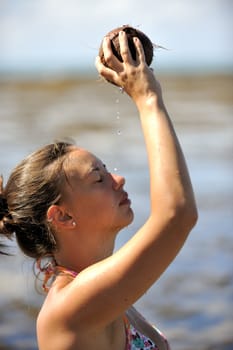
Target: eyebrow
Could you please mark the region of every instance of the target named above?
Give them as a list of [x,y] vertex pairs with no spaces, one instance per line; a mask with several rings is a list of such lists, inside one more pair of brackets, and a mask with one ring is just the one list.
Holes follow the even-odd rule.
[[[92,167],[91,171],[97,171],[101,170],[101,167],[97,165],[97,166],[94,167],[93,165],[93,169]],[[106,169],[106,165],[103,163],[101,164],[104,169]]]
[[[90,169],[87,174],[86,177],[90,176],[94,171],[100,171],[101,169],[101,166],[97,165],[93,164],[90,168]],[[102,168],[103,166],[105,170],[106,169],[106,165],[104,163],[100,164],[102,165]]]

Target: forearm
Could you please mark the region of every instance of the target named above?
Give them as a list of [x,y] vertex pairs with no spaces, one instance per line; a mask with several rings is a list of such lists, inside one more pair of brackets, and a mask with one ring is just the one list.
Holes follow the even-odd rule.
[[161,94],[151,92],[149,96],[141,97],[135,101],[139,111],[143,131],[148,155],[150,178],[151,206],[151,215],[159,212],[164,213],[164,210],[178,211],[183,210],[192,211],[196,215],[195,201],[188,171],[182,151],[172,124],[163,102]]

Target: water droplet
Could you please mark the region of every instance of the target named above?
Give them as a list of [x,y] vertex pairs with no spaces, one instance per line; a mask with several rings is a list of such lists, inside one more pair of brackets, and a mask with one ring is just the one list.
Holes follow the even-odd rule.
[[121,119],[120,118],[120,112],[118,110],[116,117],[117,120]]
[[119,103],[119,99],[117,97],[116,102],[117,105]]
[[114,172],[117,172],[118,170],[118,168],[116,167],[114,167]]
[[117,133],[119,135],[123,134],[122,133],[121,130],[118,130]]

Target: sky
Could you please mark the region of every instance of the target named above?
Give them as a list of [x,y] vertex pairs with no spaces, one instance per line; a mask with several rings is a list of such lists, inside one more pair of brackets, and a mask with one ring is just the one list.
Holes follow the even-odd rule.
[[94,70],[94,62],[102,38],[109,30],[124,24],[130,24],[147,34],[154,43],[165,47],[169,50],[156,50],[154,64],[164,70],[208,70],[233,71],[233,0],[130,0],[120,0],[116,1],[102,0],[0,0],[0,73],[29,72],[85,72]]

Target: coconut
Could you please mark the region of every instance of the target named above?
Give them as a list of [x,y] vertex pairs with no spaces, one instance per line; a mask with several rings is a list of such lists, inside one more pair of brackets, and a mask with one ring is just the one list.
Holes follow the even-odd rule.
[[[132,58],[136,61],[136,51],[133,39],[135,37],[139,38],[139,39],[142,44],[144,50],[145,58],[147,65],[150,66],[152,62],[153,58],[153,52],[154,46],[150,39],[141,31],[128,25],[124,25],[122,26],[112,30],[106,35],[110,38],[111,42],[111,46],[113,54],[119,59],[119,61],[123,62],[120,52],[119,37],[119,31],[123,31],[127,34],[129,50],[130,50]],[[106,66],[108,66],[104,58],[103,50],[102,46],[103,42],[102,41],[99,51],[99,55],[103,64]]]

